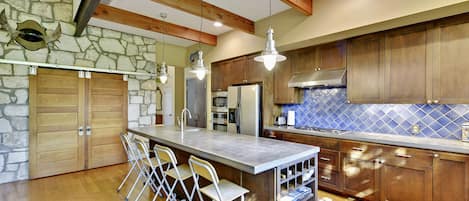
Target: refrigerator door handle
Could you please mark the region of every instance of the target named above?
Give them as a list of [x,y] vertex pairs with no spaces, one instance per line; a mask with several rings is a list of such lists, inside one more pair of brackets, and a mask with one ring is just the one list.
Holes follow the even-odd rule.
[[239,133],[240,133],[240,114],[241,110],[239,109],[241,109],[239,103],[238,104],[236,110],[236,118],[235,116],[236,120],[236,132]]

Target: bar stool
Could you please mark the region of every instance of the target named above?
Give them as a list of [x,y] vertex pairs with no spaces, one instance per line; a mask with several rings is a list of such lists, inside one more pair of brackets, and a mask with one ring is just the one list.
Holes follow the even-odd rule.
[[[167,186],[169,195],[166,200],[177,200],[174,194],[173,194],[176,187],[179,182],[185,194],[187,200],[191,200],[195,192],[195,185],[192,190],[190,195],[185,185],[184,181],[192,177],[192,173],[189,166],[187,164],[177,165],[177,159],[173,151],[169,147],[163,146],[156,144],[153,149],[155,154],[155,157],[160,164],[163,160],[164,161],[168,162],[168,170],[164,171],[162,166],[159,166],[161,172],[163,172],[163,181]],[[167,175],[175,180],[171,186],[167,179]],[[153,200],[154,201],[156,200],[156,194]]]
[[[250,191],[236,184],[224,179],[220,180],[219,179],[215,169],[209,162],[201,159],[194,156],[190,156],[189,163],[194,180],[194,184],[198,194],[200,200],[203,200],[201,193],[207,196],[211,199],[218,201],[231,201],[241,197],[241,201],[244,201],[244,195]],[[213,183],[200,189],[198,183],[198,177],[200,176],[212,182]]]
[[[145,180],[144,185],[135,200],[138,201],[147,187],[150,185],[151,190],[155,191],[155,196],[159,195],[161,190],[167,195],[169,195],[164,186],[162,179],[158,173],[158,167],[168,163],[164,161],[158,162],[157,158],[150,158],[149,153],[150,153],[146,143],[138,139],[135,139],[132,147],[135,153],[136,152],[139,159],[137,165],[140,169],[140,174]],[[137,179],[133,187],[134,187],[138,180]],[[155,181],[156,178],[156,183]]]
[[138,173],[135,157],[132,154],[130,149],[129,148],[128,140],[133,138],[133,135],[129,135],[128,133],[121,132],[120,135],[120,139],[127,157],[128,163],[130,163],[131,167],[126,175],[123,179],[121,183],[117,189],[117,192],[121,192],[120,191],[125,183],[126,183],[131,174],[135,172],[138,176],[139,171]]

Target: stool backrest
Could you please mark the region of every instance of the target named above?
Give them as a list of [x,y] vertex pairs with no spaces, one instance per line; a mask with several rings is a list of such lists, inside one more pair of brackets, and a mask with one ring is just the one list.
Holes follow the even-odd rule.
[[189,164],[193,173],[195,173],[208,180],[214,183],[214,184],[218,184],[219,183],[219,179],[215,169],[212,164],[211,164],[207,161],[196,157],[194,156],[190,156],[189,160]]
[[168,147],[156,144],[153,149],[155,153],[156,156],[161,160],[172,163],[173,165],[177,165],[177,160],[173,151]]

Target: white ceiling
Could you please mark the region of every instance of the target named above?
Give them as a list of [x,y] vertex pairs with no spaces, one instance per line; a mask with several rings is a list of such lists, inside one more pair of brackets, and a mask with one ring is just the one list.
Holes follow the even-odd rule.
[[[165,11],[168,15],[166,21],[172,23],[198,30],[200,29],[200,17],[148,0],[102,0],[101,2],[111,6],[161,20],[160,13]],[[204,1],[247,18],[251,20],[256,21],[269,16],[269,0],[204,0]],[[94,18],[92,18],[89,24],[95,26],[111,29],[152,38],[161,41],[161,34],[154,32],[115,23]],[[213,27],[213,21],[203,19],[202,31],[210,34],[219,35],[228,31],[232,30],[232,28],[226,26],[220,27]],[[185,47],[190,46],[197,43],[192,41],[170,36],[166,36],[165,39],[167,43]],[[288,5],[285,4],[279,0],[272,0],[272,13],[274,14],[289,9]]]

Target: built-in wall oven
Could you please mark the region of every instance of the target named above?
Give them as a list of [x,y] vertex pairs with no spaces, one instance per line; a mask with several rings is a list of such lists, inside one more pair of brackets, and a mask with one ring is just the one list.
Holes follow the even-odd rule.
[[227,109],[228,98],[228,94],[225,90],[225,92],[213,92],[212,95],[212,109],[211,107],[212,112],[212,116],[213,130],[222,131],[226,132],[227,131],[228,107]]

